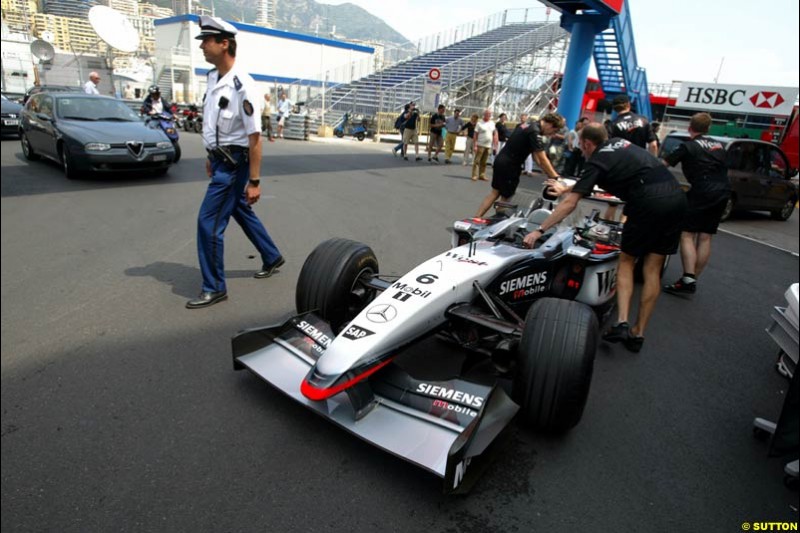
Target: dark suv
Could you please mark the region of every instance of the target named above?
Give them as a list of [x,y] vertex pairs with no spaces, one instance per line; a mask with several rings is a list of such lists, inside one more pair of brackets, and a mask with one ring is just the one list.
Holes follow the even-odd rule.
[[[796,178],[798,170],[790,167],[788,159],[778,146],[758,140],[709,136],[725,144],[728,173],[732,188],[732,194],[721,220],[727,219],[733,210],[748,210],[769,211],[774,219],[786,221],[791,217],[798,199],[798,182]],[[679,145],[689,139],[688,133],[673,132],[664,139],[660,154],[663,157],[675,150]],[[679,164],[670,169],[683,185],[688,183]]]

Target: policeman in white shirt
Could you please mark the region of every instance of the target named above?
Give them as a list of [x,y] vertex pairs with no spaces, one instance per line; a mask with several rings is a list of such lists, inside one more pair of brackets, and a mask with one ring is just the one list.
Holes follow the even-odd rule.
[[279,97],[279,100],[277,108],[278,112],[278,137],[283,139],[283,132],[286,121],[290,114],[291,113],[292,105],[291,101],[287,98],[286,94],[282,92]]
[[216,17],[201,16],[199,21],[201,32],[196,38],[202,41],[201,48],[207,61],[217,67],[209,72],[203,110],[203,142],[208,154],[205,170],[211,179],[198,216],[198,252],[203,284],[199,297],[186,303],[188,309],[208,307],[227,298],[224,270],[224,233],[231,215],[242,228],[245,234],[258,250],[262,260],[262,268],[254,276],[259,279],[270,277],[285,261],[261,222],[251,208],[261,196],[260,179],[261,147],[260,116],[261,94],[250,75],[235,64],[237,31],[234,26]]
[[100,76],[96,71],[92,71],[89,75],[89,80],[84,85],[84,92],[87,94],[98,95],[100,94],[97,88],[100,81]]

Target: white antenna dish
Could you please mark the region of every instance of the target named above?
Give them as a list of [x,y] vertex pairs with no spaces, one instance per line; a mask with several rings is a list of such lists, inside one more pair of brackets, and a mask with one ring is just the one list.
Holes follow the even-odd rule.
[[41,33],[41,39],[47,42],[52,44],[55,40],[55,36],[53,32],[48,30]]
[[122,52],[133,52],[138,49],[140,40],[138,32],[133,26],[129,19],[123,14],[106,6],[98,5],[91,8],[88,15],[91,26],[101,39],[111,47]]
[[52,60],[55,56],[55,51],[52,45],[44,40],[40,39],[36,39],[31,43],[30,48],[32,54],[42,62],[47,62]]

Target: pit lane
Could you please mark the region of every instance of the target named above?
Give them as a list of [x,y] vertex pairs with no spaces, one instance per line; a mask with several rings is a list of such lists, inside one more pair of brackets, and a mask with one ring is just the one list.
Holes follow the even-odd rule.
[[[206,310],[186,311],[182,305],[199,291],[194,219],[206,187],[199,136],[182,136],[183,160],[164,178],[93,179],[69,182],[55,164],[24,162],[17,140],[2,141],[2,528],[11,531],[252,531],[515,531],[542,530],[611,531],[737,530],[743,521],[797,520],[797,495],[782,487],[782,460],[766,458],[767,446],[750,437],[753,417],[777,418],[788,384],[772,369],[777,349],[764,331],[772,305],[780,305],[787,286],[797,280],[798,258],[728,233],[717,236],[710,266],[692,300],[662,295],[643,351],[635,356],[615,346],[600,345],[589,399],[582,423],[564,438],[546,438],[512,427],[506,444],[469,497],[443,498],[436,478],[360,442],[293,403],[252,376],[231,371],[229,337],[239,329],[280,321],[294,306],[294,284],[305,257],[317,243],[334,235],[364,241],[374,248],[384,272],[399,274],[448,246],[447,225],[473,213],[489,185],[471,182],[464,166],[405,162],[390,155],[389,146],[343,141],[333,144],[286,142],[265,145],[263,200],[255,207],[288,261],[279,275],[267,280],[251,279],[259,265],[252,248],[234,223],[225,240],[230,300]],[[742,216],[730,226],[798,252],[798,213],[787,223]],[[524,178],[523,189],[537,191],[541,178]],[[679,261],[673,262],[667,277],[679,275]]]

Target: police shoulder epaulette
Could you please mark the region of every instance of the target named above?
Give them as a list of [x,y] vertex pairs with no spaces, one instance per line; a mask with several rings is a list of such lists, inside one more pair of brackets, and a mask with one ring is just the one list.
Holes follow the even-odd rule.
[[238,76],[234,76],[233,78],[233,82],[236,90],[238,91],[242,89],[243,85],[241,81],[239,80]]

